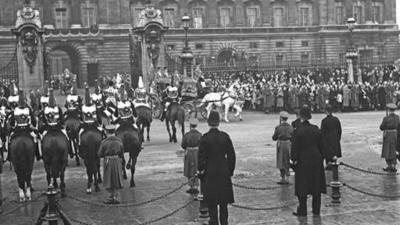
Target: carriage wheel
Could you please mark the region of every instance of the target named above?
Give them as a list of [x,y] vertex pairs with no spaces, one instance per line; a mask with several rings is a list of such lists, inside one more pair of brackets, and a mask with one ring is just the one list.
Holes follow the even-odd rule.
[[160,117],[162,112],[160,111],[162,110],[161,106],[161,102],[158,100],[154,100],[152,103],[152,117],[154,118],[158,118]]
[[192,114],[196,112],[195,107],[193,104],[194,103],[188,102],[187,102],[183,104],[183,107],[185,111],[185,119],[188,120],[192,117]]

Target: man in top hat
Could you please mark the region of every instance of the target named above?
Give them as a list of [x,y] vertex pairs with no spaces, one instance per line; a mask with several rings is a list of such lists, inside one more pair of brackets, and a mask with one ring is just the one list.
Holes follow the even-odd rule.
[[333,111],[333,107],[329,104],[325,108],[327,116],[322,120],[321,125],[321,132],[324,145],[324,150],[326,159],[327,169],[330,169],[330,166],[327,164],[331,161],[341,157],[342,156],[341,149],[341,145],[340,143],[342,131],[340,120],[336,117],[332,115]]
[[196,129],[199,121],[195,118],[191,118],[189,121],[190,127],[190,131],[185,134],[182,140],[181,146],[185,150],[184,163],[184,176],[188,178],[189,182],[190,189],[187,190],[187,193],[192,194],[196,194],[199,192],[197,188],[198,184],[198,178],[197,180],[196,175],[198,164],[198,152],[200,141],[202,134]]
[[287,122],[289,115],[285,110],[280,113],[280,123],[275,129],[272,139],[277,142],[277,167],[280,171],[281,180],[277,183],[283,185],[289,184],[289,180],[290,172],[289,173],[290,165],[290,155],[291,141],[293,134],[293,127]]
[[386,159],[387,167],[382,170],[389,172],[397,172],[396,165],[396,152],[398,139],[398,135],[400,128],[400,120],[399,116],[394,113],[397,108],[396,104],[391,103],[386,106],[389,112],[387,116],[383,120],[380,126],[380,130],[384,131],[383,135],[383,139],[382,152],[381,157]]
[[301,108],[299,113],[301,120],[301,126],[298,127],[294,133],[292,141],[291,152],[290,156],[295,168],[295,195],[297,196],[299,203],[297,210],[292,214],[301,217],[307,216],[307,196],[312,194],[312,212],[314,216],[320,216],[321,198],[321,194],[326,192],[326,184],[325,173],[323,165],[323,155],[324,157],[321,134],[319,127],[308,122],[311,118],[311,110],[309,106],[306,105]]
[[[203,192],[204,196],[204,201],[207,203],[210,217],[209,225],[228,225],[228,210],[227,205],[234,202],[234,196],[231,178],[234,173],[236,161],[235,151],[231,140],[228,134],[219,130],[220,116],[217,111],[211,111],[207,121],[210,128],[210,130],[201,137],[199,148],[198,163],[199,176],[201,176],[205,183]],[[218,205],[219,207],[219,223],[218,220]]]

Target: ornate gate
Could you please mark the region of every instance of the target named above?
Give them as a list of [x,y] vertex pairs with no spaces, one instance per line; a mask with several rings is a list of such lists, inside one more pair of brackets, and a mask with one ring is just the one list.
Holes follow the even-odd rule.
[[15,80],[16,83],[18,83],[18,67],[17,56],[17,52],[16,49],[11,59],[10,60],[4,67],[0,68],[0,81],[5,81],[9,83],[10,83],[11,80]]

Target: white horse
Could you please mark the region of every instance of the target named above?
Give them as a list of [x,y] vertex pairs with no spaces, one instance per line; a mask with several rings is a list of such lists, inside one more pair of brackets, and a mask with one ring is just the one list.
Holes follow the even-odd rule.
[[236,90],[235,89],[235,85],[232,85],[228,90],[221,92],[214,92],[206,94],[203,98],[201,102],[198,107],[205,105],[203,104],[207,104],[206,111],[207,109],[207,118],[214,106],[221,108],[224,107],[224,118],[225,122],[229,122],[228,118],[228,114],[230,107],[233,107],[236,111],[235,117],[239,117],[239,118],[242,122],[242,114],[241,116],[242,109],[242,105],[238,100],[238,95]]

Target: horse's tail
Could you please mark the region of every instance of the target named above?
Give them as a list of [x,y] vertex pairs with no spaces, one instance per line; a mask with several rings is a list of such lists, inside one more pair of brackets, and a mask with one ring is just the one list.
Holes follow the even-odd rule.
[[181,126],[183,127],[184,126],[185,118],[185,112],[183,108],[181,107],[180,107],[177,113],[177,120],[180,125]]

